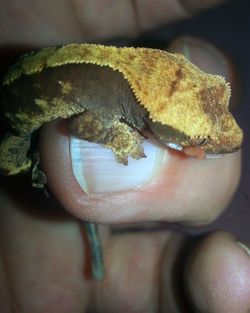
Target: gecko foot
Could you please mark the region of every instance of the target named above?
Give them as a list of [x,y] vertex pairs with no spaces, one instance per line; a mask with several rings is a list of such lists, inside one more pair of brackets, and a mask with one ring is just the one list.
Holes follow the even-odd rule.
[[47,182],[47,179],[45,175],[40,168],[40,157],[38,151],[34,153],[33,158],[33,165],[31,173],[32,185],[34,188],[43,189],[44,189]]
[[75,118],[71,122],[69,126],[71,134],[77,137],[91,142],[95,142],[103,145],[113,151],[118,162],[127,165],[128,163],[128,157],[130,156],[135,159],[146,157],[142,145],[144,139],[137,131],[133,129],[126,123],[122,122],[118,119],[104,119],[96,114],[92,112],[87,112]]
[[115,121],[111,127],[108,132],[107,141],[104,145],[109,148],[113,151],[118,162],[127,165],[128,163],[128,157],[130,156],[135,159],[145,158],[146,156],[143,149],[142,144],[144,139],[137,131],[132,129],[131,127],[124,123],[119,121]]

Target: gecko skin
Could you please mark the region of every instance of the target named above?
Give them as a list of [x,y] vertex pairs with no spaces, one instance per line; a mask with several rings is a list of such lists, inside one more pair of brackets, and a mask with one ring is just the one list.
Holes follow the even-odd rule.
[[[112,149],[119,162],[126,164],[129,155],[137,159],[145,156],[141,144],[144,138],[139,134],[145,128],[149,130],[163,143],[175,149],[199,156],[199,153],[230,153],[240,148],[242,141],[243,133],[228,110],[228,103],[230,95],[230,89],[223,77],[204,73],[180,54],[171,54],[161,50],[142,48],[119,48],[108,46],[89,44],[72,44],[60,47],[50,47],[24,56],[11,68],[2,81],[1,92],[1,107],[7,127],[7,132],[0,144],[0,171],[6,175],[13,175],[30,170],[32,165],[29,150],[33,132],[38,129],[45,123],[61,118],[76,116],[69,124],[70,133],[83,139],[102,144]],[[191,152],[198,145],[198,152]]]

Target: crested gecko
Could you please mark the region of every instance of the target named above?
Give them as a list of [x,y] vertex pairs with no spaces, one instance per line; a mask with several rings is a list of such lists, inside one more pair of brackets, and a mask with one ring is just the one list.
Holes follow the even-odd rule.
[[[242,131],[227,108],[230,95],[230,87],[223,77],[205,73],[180,54],[172,54],[165,51],[155,49],[126,47],[122,48],[91,44],[72,44],[59,47],[49,47],[23,56],[12,66],[3,79],[0,92],[1,110],[6,126],[6,132],[0,143],[0,172],[4,175],[14,175],[29,171],[31,172],[34,187],[43,187],[47,180],[33,159],[31,145],[34,132],[44,124],[59,118],[70,118],[68,125],[69,133],[82,139],[102,144],[112,150],[118,162],[127,164],[129,155],[137,159],[145,156],[142,146],[143,139],[142,132],[146,128],[162,143],[172,149],[182,151],[187,155],[205,158],[207,153],[231,153],[240,148],[243,136]],[[99,279],[102,275],[101,255],[93,256],[93,263],[96,268],[92,273]],[[88,232],[92,240],[96,234],[94,224],[88,223]],[[94,246],[95,241],[91,240]]]

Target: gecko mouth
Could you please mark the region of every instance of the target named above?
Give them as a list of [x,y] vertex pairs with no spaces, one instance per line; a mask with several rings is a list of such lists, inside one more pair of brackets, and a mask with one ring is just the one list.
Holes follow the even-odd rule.
[[182,145],[176,143],[170,142],[172,143],[165,143],[167,147],[168,147],[174,150],[178,151],[183,152],[186,156],[193,157],[200,159],[204,159],[206,158],[206,154],[205,150],[198,146],[183,147]]

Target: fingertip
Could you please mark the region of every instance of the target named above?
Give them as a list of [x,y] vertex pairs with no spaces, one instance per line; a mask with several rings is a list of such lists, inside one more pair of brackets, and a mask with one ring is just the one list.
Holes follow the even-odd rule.
[[187,294],[193,305],[198,311],[205,312],[247,312],[250,306],[250,259],[248,253],[237,243],[232,235],[224,232],[217,232],[210,235],[200,244],[197,247],[190,258],[185,271],[185,284]]

